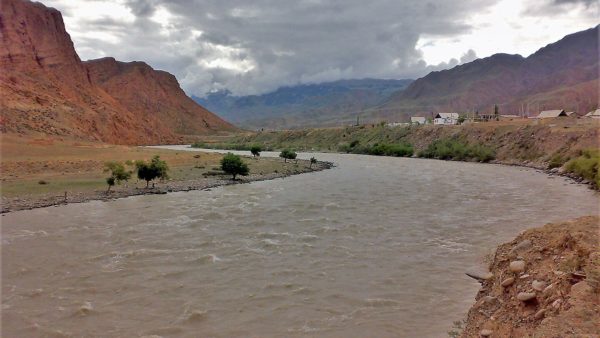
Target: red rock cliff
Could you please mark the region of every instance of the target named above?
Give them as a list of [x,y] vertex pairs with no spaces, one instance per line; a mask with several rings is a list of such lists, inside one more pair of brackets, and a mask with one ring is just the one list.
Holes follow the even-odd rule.
[[1,0],[0,6],[0,111],[2,131],[30,135],[40,134],[72,137],[113,143],[134,144],[180,143],[182,135],[201,134],[235,130],[233,126],[195,103],[183,92],[174,76],[168,73],[155,70],[142,62],[122,63],[110,58],[81,62],[65,29],[60,12],[41,4],[23,0]]

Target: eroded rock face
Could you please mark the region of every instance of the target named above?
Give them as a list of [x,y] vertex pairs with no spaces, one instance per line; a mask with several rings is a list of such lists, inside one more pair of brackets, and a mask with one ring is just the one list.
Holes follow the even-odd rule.
[[25,0],[1,0],[0,5],[0,122],[1,131],[29,135],[44,134],[102,141],[111,143],[140,144],[174,143],[180,141],[182,134],[206,134],[235,128],[195,103],[184,94],[174,76],[165,72],[156,71],[144,63],[125,64],[117,62],[81,62],[74,48],[59,11]]

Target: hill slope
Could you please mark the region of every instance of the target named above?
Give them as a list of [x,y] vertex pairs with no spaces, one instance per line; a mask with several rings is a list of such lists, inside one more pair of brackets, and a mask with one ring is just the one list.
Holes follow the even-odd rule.
[[111,59],[82,62],[76,52],[69,35],[66,31],[60,12],[43,4],[22,0],[3,0],[0,5],[0,111],[2,131],[21,134],[66,136],[112,143],[133,144],[179,143],[183,134],[205,134],[236,129],[233,126],[196,104],[184,94],[174,76],[165,72],[157,71],[142,63],[123,64]]
[[343,80],[318,84],[312,84],[283,87],[273,92],[261,95],[243,96],[233,96],[226,92],[221,92],[210,94],[205,98],[193,97],[197,102],[218,113],[234,123],[246,128],[290,128],[329,125],[338,125],[356,120],[357,113],[373,106],[380,104],[396,91],[404,89],[412,80],[397,80],[361,79],[359,80]]
[[545,109],[562,109],[584,113],[598,107],[599,55],[598,41],[600,25],[590,29],[569,35],[559,41],[542,48],[527,58],[518,55],[498,54],[457,66],[448,70],[433,72],[415,81],[405,90],[394,94],[387,103],[378,108],[385,112],[469,111],[478,110],[482,112],[491,111],[494,104],[498,104],[502,113],[514,114],[522,111],[534,114]]

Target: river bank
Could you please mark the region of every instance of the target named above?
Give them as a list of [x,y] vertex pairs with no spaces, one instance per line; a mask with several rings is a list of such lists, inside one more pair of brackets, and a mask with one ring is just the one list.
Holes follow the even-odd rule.
[[105,190],[81,191],[63,195],[55,195],[27,196],[7,198],[2,197],[2,206],[0,210],[0,214],[7,213],[13,211],[25,210],[76,203],[82,203],[92,201],[107,201],[134,196],[165,194],[173,192],[185,191],[204,190],[221,186],[237,184],[241,184],[287,177],[300,174],[324,170],[332,167],[332,163],[322,162],[318,162],[310,167],[308,161],[298,160],[300,165],[290,171],[261,174],[253,174],[233,180],[222,175],[218,177],[211,177],[174,181],[169,181],[164,183],[156,182],[153,187],[147,188],[135,186],[133,187],[120,187],[109,192]]
[[452,126],[437,126],[433,125],[415,126],[400,126],[390,127],[384,124],[352,126],[335,128],[323,128],[249,133],[232,137],[212,138],[201,140],[205,145],[234,149],[255,144],[261,145],[265,149],[279,149],[288,148],[300,151],[311,151],[349,153],[362,153],[377,145],[409,145],[414,151],[414,156],[418,156],[432,144],[437,141],[453,141],[455,146],[464,147],[457,151],[461,157],[470,147],[486,154],[490,153],[494,155],[486,158],[478,154],[472,159],[467,155],[465,159],[475,161],[488,161],[492,163],[533,168],[544,171],[548,174],[569,177],[580,183],[590,183],[594,188],[594,179],[584,179],[580,174],[568,172],[565,166],[567,162],[580,156],[582,151],[600,148],[599,138],[600,121],[592,119],[559,118],[542,120],[521,119]]
[[600,219],[597,215],[575,219],[570,221],[547,224],[542,227],[530,229],[523,232],[512,241],[498,247],[489,266],[489,274],[480,276],[481,288],[477,294],[475,303],[469,311],[462,337],[542,337],[595,336],[600,330],[600,252],[599,244]]
[[[279,178],[329,168],[332,164],[321,162],[311,166],[309,161],[301,160],[286,163],[278,158],[263,158],[244,157],[244,161],[249,165],[250,175],[235,181],[224,175],[220,175],[218,171],[222,154],[199,152],[190,152],[156,148],[134,147],[51,139],[31,139],[2,135],[2,158],[0,164],[0,174],[2,193],[2,202],[0,213],[96,200],[107,201],[131,196],[157,194],[179,191],[201,190],[218,186],[251,182]],[[170,167],[169,175],[170,179],[164,182],[155,182],[154,188],[145,188],[146,184],[133,178],[107,192],[105,163],[111,161],[125,162],[139,160],[147,160],[158,154]],[[127,166],[128,170],[133,170],[133,166]]]

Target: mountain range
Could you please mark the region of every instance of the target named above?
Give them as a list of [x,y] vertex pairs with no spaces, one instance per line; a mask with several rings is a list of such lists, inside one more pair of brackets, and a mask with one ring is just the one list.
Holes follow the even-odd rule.
[[192,97],[197,102],[212,111],[218,112],[222,116],[233,123],[246,128],[281,128],[314,127],[339,124],[341,119],[356,120],[356,112],[360,112],[384,102],[390,95],[407,87],[413,80],[356,79],[354,80],[344,80],[315,84],[304,84],[280,88],[273,92],[261,95],[241,96],[233,96],[230,92],[226,91],[211,93],[204,98]]
[[143,62],[120,62],[110,58],[82,62],[74,49],[73,43],[65,28],[61,13],[40,3],[23,0],[1,0],[0,5],[0,91],[0,127],[1,131],[33,136],[48,135],[121,144],[146,144],[179,143],[188,135],[210,134],[238,130],[234,126],[194,102],[180,87],[175,77],[167,72],[155,70]]
[[[468,111],[478,111],[491,112],[494,105],[499,105],[500,113],[536,115],[540,110],[555,109],[563,109],[584,114],[598,107],[599,79],[599,26],[568,35],[556,42],[543,47],[527,58],[519,55],[497,54],[470,62],[447,70],[433,72],[415,81],[405,90],[393,94],[385,104],[376,108],[385,112],[379,116],[397,116],[399,112],[409,113],[414,112],[445,111],[459,112]],[[374,111],[373,116],[379,115]]]
[[363,122],[388,121],[408,121],[411,115],[429,115],[433,112],[469,112],[492,113],[494,105],[498,105],[501,114],[534,115],[545,109],[563,109],[583,114],[598,107],[599,97],[599,26],[569,35],[558,41],[540,49],[528,57],[500,53],[457,66],[451,69],[433,72],[414,81],[406,80],[346,80],[320,84],[285,87],[268,94],[248,96],[233,96],[226,92],[210,94],[205,98],[193,98],[198,102],[242,127],[275,129],[322,126],[333,126],[354,123],[359,116]]

